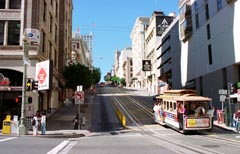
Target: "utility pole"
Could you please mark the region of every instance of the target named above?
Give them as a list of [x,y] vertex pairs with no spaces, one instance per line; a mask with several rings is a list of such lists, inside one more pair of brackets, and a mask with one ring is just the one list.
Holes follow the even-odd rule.
[[232,117],[231,104],[231,97],[230,99],[231,91],[232,83],[228,83],[228,98],[229,112],[229,126],[232,126]]
[[18,135],[26,135],[28,132],[26,126],[26,111],[25,107],[26,101],[26,83],[27,67],[27,61],[29,62],[28,58],[29,42],[28,36],[27,36],[25,32],[22,40],[23,42],[23,66],[24,68],[23,73],[23,77],[22,92],[22,96],[21,113],[20,124],[18,130]]

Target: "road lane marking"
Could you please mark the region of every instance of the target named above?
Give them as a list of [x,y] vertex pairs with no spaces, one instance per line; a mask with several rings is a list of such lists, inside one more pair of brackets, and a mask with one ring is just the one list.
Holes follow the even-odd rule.
[[0,142],[2,142],[10,140],[17,138],[18,137],[11,137],[9,138],[1,139]]
[[56,154],[62,150],[62,149],[68,145],[70,141],[69,141],[66,140],[62,142],[50,151],[46,154]]
[[75,141],[71,141],[68,145],[64,147],[64,150],[63,148],[59,154],[66,154],[79,142]]

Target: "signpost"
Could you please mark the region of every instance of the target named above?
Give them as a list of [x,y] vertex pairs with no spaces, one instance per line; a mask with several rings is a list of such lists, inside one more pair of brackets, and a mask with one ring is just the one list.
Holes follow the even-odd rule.
[[228,90],[223,89],[219,89],[220,100],[222,103],[222,112],[224,109],[224,103],[226,99],[227,91]]
[[[81,104],[84,104],[84,91],[81,90],[83,89],[82,84],[81,86],[77,86],[77,91],[75,91],[75,104],[79,105],[78,106],[78,117],[79,115],[78,119],[80,119],[80,110]],[[81,129],[81,120],[79,123],[79,127],[77,128]]]

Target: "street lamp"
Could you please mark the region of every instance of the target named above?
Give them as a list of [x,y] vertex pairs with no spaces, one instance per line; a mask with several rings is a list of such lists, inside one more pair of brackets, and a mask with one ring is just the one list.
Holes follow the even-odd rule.
[[20,124],[18,130],[18,135],[26,135],[28,132],[26,126],[26,111],[25,107],[26,101],[26,82],[27,66],[27,60],[29,63],[28,57],[29,43],[29,39],[26,33],[25,32],[22,40],[23,42],[23,68],[24,66],[23,75],[23,79],[22,92],[22,96],[21,113]]

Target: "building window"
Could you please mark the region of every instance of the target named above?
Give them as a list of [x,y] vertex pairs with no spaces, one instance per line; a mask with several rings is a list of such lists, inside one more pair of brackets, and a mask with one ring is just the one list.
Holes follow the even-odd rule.
[[9,5],[10,9],[21,9],[21,0],[10,0],[10,4]]
[[46,14],[47,9],[47,5],[45,1],[44,0],[43,11],[43,21],[46,21],[46,17],[47,13]]
[[42,32],[42,51],[44,54],[45,50],[45,46],[46,42],[45,44],[46,39],[46,35],[45,32]]
[[196,28],[197,30],[199,27],[199,16],[197,12],[195,15]]
[[56,3],[55,14],[56,12],[55,16],[58,17],[58,2],[56,2]]
[[208,45],[208,53],[209,65],[212,65],[212,52],[211,45]]
[[198,12],[199,7],[198,6],[198,2],[196,1],[195,0],[194,5],[195,12]]
[[58,29],[56,24],[55,27],[55,42],[57,42],[57,38],[58,34],[57,36],[58,32]]
[[8,45],[19,45],[20,35],[20,21],[9,21],[8,34]]
[[5,9],[5,0],[0,0],[0,9]]
[[52,55],[52,44],[49,40],[49,57],[50,59],[54,59],[54,56],[53,58],[51,57],[55,55]]
[[207,24],[207,39],[209,40],[211,37],[210,26],[211,25]]
[[207,20],[209,20],[209,9],[208,2],[205,6],[206,19]]
[[49,32],[52,32],[52,26],[53,18],[51,14],[49,15],[50,17],[49,28]]
[[222,0],[217,0],[217,9],[218,11],[222,9]]
[[57,64],[57,61],[58,57],[57,59],[58,55],[57,57],[57,51],[55,49],[54,54],[54,59],[55,57],[54,61],[54,65],[56,68]]
[[4,41],[4,26],[5,22],[4,21],[0,21],[0,45],[3,45]]

